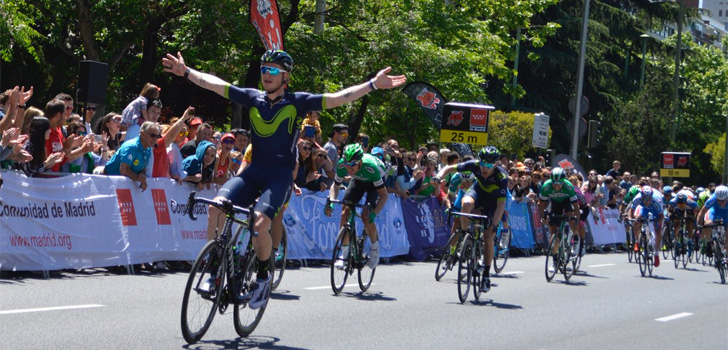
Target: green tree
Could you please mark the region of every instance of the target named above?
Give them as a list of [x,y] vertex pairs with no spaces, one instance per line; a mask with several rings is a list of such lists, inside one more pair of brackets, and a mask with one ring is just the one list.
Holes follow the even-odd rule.
[[[515,154],[518,159],[523,159],[525,155],[537,152],[536,148],[532,147],[532,139],[534,119],[534,113],[515,111],[510,112],[495,111],[490,115],[489,135],[488,144],[493,145],[500,149],[502,154]],[[552,134],[551,129],[549,129],[549,140]]]

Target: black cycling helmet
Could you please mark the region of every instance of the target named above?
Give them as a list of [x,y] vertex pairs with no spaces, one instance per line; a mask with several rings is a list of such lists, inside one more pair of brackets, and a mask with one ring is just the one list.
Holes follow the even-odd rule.
[[480,160],[481,161],[489,163],[493,163],[497,162],[500,158],[500,153],[498,149],[496,147],[492,146],[488,146],[483,148],[479,151],[478,156]]
[[282,50],[267,50],[261,57],[260,62],[262,66],[265,63],[275,63],[281,65],[288,73],[292,72],[293,66],[293,60],[290,55],[286,52]]
[[686,194],[684,193],[678,193],[676,199],[677,204],[686,204],[688,199]]

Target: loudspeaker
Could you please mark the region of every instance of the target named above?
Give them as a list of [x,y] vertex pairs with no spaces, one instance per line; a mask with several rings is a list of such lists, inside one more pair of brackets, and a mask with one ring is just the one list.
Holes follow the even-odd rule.
[[105,105],[108,75],[108,63],[86,60],[82,60],[79,65],[78,84],[76,99],[77,103],[81,104],[88,103],[98,105]]

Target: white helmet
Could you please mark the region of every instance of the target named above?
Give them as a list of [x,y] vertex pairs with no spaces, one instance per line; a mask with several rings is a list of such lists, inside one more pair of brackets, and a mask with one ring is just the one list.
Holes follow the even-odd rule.
[[716,186],[715,193],[717,199],[722,201],[728,199],[728,187],[725,186],[725,185],[721,185],[717,187]]

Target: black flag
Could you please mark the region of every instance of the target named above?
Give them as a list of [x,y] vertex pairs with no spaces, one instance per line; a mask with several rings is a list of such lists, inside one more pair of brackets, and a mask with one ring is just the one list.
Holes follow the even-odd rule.
[[447,101],[443,95],[434,87],[427,83],[418,81],[407,84],[403,89],[403,92],[413,99],[418,104],[433,123],[438,129],[440,128],[444,105]]

